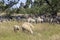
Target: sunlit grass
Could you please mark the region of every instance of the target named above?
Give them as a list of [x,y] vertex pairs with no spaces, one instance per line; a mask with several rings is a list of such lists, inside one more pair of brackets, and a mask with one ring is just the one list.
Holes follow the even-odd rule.
[[[60,36],[58,36],[58,38],[56,37],[56,39],[53,39],[53,37],[55,38],[54,35],[60,35],[60,25],[59,24],[39,23],[39,24],[33,23],[33,25],[35,26],[35,29],[34,29],[34,34],[31,34],[27,32],[28,33],[21,31],[17,32],[16,34],[13,30],[13,27],[14,25],[18,25],[21,26],[21,25],[23,22],[9,21],[9,22],[2,22],[2,23],[0,23],[0,40],[55,40],[58,39],[59,40],[58,38],[60,38]],[[52,36],[53,36],[53,37]]]

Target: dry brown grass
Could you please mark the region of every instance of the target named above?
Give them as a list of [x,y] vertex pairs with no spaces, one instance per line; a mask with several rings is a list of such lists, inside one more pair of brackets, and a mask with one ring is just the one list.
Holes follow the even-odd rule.
[[49,40],[60,40],[60,34],[55,34],[51,36],[50,35]]
[[58,24],[56,24],[52,25],[54,24],[44,23],[38,23],[40,24],[31,23],[35,26],[34,33],[33,35],[27,32],[27,33],[20,31],[16,33],[13,31],[13,26],[15,25],[19,25],[20,26],[24,23],[22,22],[10,21],[8,22],[4,22],[0,23],[0,40],[59,40],[60,38],[60,25]]

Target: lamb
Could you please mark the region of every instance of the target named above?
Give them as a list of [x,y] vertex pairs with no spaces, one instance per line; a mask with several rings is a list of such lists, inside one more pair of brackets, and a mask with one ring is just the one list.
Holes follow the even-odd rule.
[[14,32],[17,32],[19,30],[19,26],[18,25],[14,25]]
[[31,30],[35,28],[34,27],[31,23],[25,22],[24,22],[21,27],[22,27],[22,30],[25,31],[25,30],[31,33],[32,34],[33,34],[33,30]]

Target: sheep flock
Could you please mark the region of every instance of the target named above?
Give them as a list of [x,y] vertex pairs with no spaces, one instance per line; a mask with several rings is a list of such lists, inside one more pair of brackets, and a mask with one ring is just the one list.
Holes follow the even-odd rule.
[[16,32],[22,29],[23,32],[26,31],[30,32],[32,35],[33,33],[34,26],[30,23],[28,22],[24,22],[21,26],[15,25],[14,24],[13,30],[14,28],[14,32]]

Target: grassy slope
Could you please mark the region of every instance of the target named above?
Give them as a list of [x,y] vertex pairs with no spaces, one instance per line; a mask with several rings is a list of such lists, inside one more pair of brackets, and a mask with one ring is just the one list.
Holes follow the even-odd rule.
[[45,23],[40,24],[42,23],[37,24],[33,24],[35,27],[33,36],[32,34],[20,31],[16,33],[13,31],[13,25],[18,24],[16,25],[21,25],[22,23],[23,22],[19,22],[19,23],[15,21],[10,21],[12,22],[6,22],[0,23],[0,40],[60,40],[60,25],[58,24],[53,24],[55,25],[51,24]]

